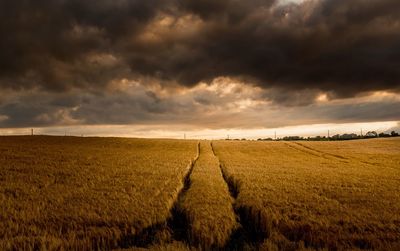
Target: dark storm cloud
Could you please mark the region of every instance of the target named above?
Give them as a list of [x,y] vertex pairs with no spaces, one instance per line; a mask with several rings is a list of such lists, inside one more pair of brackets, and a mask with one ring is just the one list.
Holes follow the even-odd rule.
[[[275,6],[271,7],[270,1],[265,5],[259,4],[263,1],[216,1],[188,1],[184,8],[201,17],[204,23],[199,32],[183,40],[173,40],[151,46],[139,44],[133,47],[128,55],[135,55],[130,58],[131,65],[150,75],[156,68],[162,77],[169,79],[177,79],[180,83],[191,85],[220,76],[244,76],[254,80],[259,86],[284,88],[288,90],[299,89],[319,89],[332,92],[338,96],[352,96],[360,92],[387,89],[398,90],[399,86],[400,47],[399,16],[400,2],[395,0],[371,1],[345,0],[308,1],[301,5]],[[138,48],[144,48],[153,56],[148,60],[143,60],[147,54],[139,55],[132,53]],[[250,6],[255,8],[245,8]]]
[[215,19],[219,20],[224,19],[233,23],[236,23],[242,20],[248,16],[253,12],[259,8],[269,8],[276,0],[253,0],[249,1],[233,0],[220,0],[216,1],[210,0],[178,0],[178,6],[185,11],[199,15],[202,19],[206,20]]
[[127,74],[125,66],[117,63],[110,65],[98,65],[90,59],[97,55],[111,55],[118,52],[118,48],[114,49],[114,45],[121,37],[137,33],[146,22],[153,17],[159,4],[157,0],[150,0],[146,1],[136,0],[127,1],[123,0],[110,1],[104,0],[90,0],[86,1],[70,0],[45,0],[39,1],[27,0],[5,1],[1,0],[0,5],[0,84],[4,87],[11,87],[15,89],[34,87],[39,87],[51,90],[64,90],[74,87],[86,88],[93,85],[101,86],[117,76]]
[[[244,77],[263,87],[277,87],[288,90],[315,89],[329,91],[338,96],[352,96],[360,92],[378,90],[399,90],[400,68],[400,2],[396,0],[322,0],[306,1],[301,4],[278,5],[274,0],[251,0],[247,1],[231,0],[177,0],[173,1],[153,0],[82,1],[74,0],[19,0],[11,1],[1,0],[0,5],[0,86],[16,89],[38,87],[50,90],[60,91],[72,88],[101,88],[114,78],[146,76],[154,77],[160,80],[176,81],[183,85],[192,86],[201,81],[209,81],[219,76]],[[176,18],[169,26],[169,32],[161,32],[155,28],[149,31],[159,39],[150,42],[142,37],[161,14]],[[182,35],[176,21],[186,16],[197,17],[200,23],[194,32]],[[113,57],[114,62],[97,62],[92,57]]]

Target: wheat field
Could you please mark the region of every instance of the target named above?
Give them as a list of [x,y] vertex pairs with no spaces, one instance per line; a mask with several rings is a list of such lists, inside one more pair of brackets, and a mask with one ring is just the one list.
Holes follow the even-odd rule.
[[361,249],[400,250],[400,139],[379,139],[377,140],[334,142],[214,142],[215,150],[221,161],[227,180],[236,191],[237,195],[235,206],[242,218],[251,222],[255,232],[265,239],[262,248],[270,250],[293,250],[307,248],[334,250]]
[[134,237],[147,228],[159,224],[163,224],[170,215],[170,211],[176,198],[192,160],[197,154],[197,143],[193,141],[97,138],[52,137],[1,137],[0,142],[0,250],[40,250],[71,249],[77,250],[106,249],[129,246],[135,242]]
[[0,137],[0,250],[363,250],[400,250],[400,138],[325,142],[305,142],[207,141],[177,140],[31,136]]

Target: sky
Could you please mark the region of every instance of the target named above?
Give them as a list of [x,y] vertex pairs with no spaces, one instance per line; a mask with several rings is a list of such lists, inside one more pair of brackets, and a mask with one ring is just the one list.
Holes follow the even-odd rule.
[[41,0],[0,0],[0,135],[29,134],[32,127],[39,134],[69,135],[184,138],[223,138],[228,136],[242,138],[272,137],[276,130],[280,136],[296,135],[307,136],[327,134],[327,130],[339,133],[374,130],[381,131],[400,130],[400,0],[195,0]]

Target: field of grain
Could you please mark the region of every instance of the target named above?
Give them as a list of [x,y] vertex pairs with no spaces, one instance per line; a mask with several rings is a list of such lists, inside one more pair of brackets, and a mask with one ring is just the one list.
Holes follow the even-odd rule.
[[309,142],[203,141],[179,140],[22,136],[18,137],[0,137],[0,250],[234,250],[400,250],[400,138],[325,142]]
[[220,159],[227,182],[237,195],[235,207],[243,222],[250,222],[250,227],[263,243],[259,244],[261,249],[272,250],[293,250],[305,248],[336,250],[357,249],[400,250],[400,139],[376,139],[339,142],[231,142],[218,141],[213,143],[216,154]]
[[123,139],[111,138],[87,138],[34,136],[32,137],[0,137],[0,250],[48,250],[71,249],[77,250],[106,249],[128,247],[157,237],[151,231],[154,226],[165,224],[180,190],[183,186],[183,180],[191,166],[191,162],[197,153],[197,141]]

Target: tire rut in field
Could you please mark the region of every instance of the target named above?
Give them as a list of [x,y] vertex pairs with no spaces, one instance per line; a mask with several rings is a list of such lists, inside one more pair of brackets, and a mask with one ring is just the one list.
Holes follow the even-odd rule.
[[[236,215],[239,226],[235,231],[231,234],[229,242],[225,246],[224,250],[258,250],[260,246],[263,242],[268,236],[254,228],[255,225],[250,217],[248,217],[244,208],[238,207],[236,203],[237,198],[240,192],[240,185],[233,178],[228,175],[224,167],[220,161],[219,162],[219,166],[224,180],[228,186],[230,194],[233,199],[233,204],[232,206]],[[215,157],[219,160],[214,148],[214,147],[211,141],[212,151]]]
[[[368,165],[377,167],[381,167],[381,165],[376,163],[374,163],[367,161],[354,158],[349,158],[338,154],[334,154],[326,152],[310,147],[298,142],[291,142],[295,144],[300,147],[295,147],[291,145],[287,144],[290,147],[296,150],[313,155],[320,157],[322,157],[329,160],[332,159],[340,161],[344,163],[357,162]],[[318,153],[321,155],[317,155],[312,152]]]
[[339,161],[345,163],[349,163],[349,159],[340,155],[333,154],[322,151],[319,150],[305,145],[298,142],[293,142],[287,143],[285,142],[286,145],[291,148],[298,151],[318,157],[323,158],[329,160],[334,160]]
[[191,184],[191,180],[190,178],[197,160],[198,160],[200,153],[200,143],[198,143],[197,148],[197,156],[191,164],[191,166],[188,172],[184,178],[184,186],[180,191],[176,200],[172,208],[171,213],[172,217],[167,221],[167,225],[172,235],[172,239],[176,241],[181,241],[189,244],[188,229],[188,225],[189,223],[187,217],[183,211],[179,207],[179,203],[189,189]]
[[320,149],[316,149],[298,142],[292,142],[295,144],[301,147],[308,149],[308,150],[316,152],[322,154],[323,156],[327,156],[338,159],[344,161],[349,159],[345,157],[337,154],[334,154],[319,150]]
[[147,248],[153,245],[171,243],[175,241],[182,242],[189,244],[187,233],[188,225],[188,221],[186,216],[179,208],[179,202],[190,187],[191,182],[190,179],[195,164],[199,157],[200,151],[200,143],[197,144],[197,155],[190,163],[188,170],[183,179],[183,186],[179,191],[173,205],[170,210],[170,217],[164,222],[152,225],[144,229],[136,235],[127,235],[122,237],[118,244],[118,248],[133,248],[131,247]]

